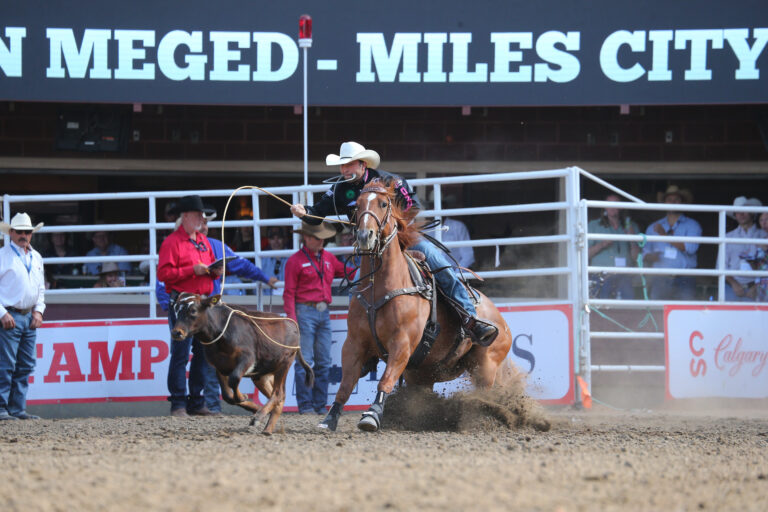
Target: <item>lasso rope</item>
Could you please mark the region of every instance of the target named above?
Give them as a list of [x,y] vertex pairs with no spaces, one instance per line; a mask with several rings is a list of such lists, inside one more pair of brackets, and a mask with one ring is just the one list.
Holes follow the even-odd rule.
[[260,326],[256,320],[271,321],[292,321],[298,328],[298,324],[292,319],[288,317],[257,317],[235,309],[219,300],[219,304],[220,304],[230,310],[227,320],[220,334],[214,339],[208,342],[205,342],[198,340],[202,345],[211,345],[218,341],[226,332],[233,315],[237,314],[248,319],[269,341],[283,348],[294,350],[300,350],[300,346],[288,346],[277,341],[267,334]]
[[[292,208],[292,204],[269,191],[263,188],[256,186],[241,186],[234,190],[230,195],[228,199],[222,216],[221,237],[223,256],[221,282],[221,291],[223,295],[225,285],[226,269],[226,247],[224,237],[226,215],[232,198],[241,190],[248,189],[257,189],[274,198]],[[340,219],[330,219],[309,214],[305,214],[306,217],[345,224],[353,225],[354,223]]]

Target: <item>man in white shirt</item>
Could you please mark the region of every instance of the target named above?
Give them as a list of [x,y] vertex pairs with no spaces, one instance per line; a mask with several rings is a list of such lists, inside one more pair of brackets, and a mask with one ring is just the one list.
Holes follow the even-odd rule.
[[[725,244],[725,269],[730,270],[752,270],[749,260],[757,257],[758,246],[754,244]],[[755,301],[754,278],[746,276],[726,276],[725,300],[730,302],[749,301]],[[744,238],[759,239],[766,238],[766,233],[755,224],[756,215],[750,212],[736,211],[727,215],[738,222],[738,227],[726,234],[727,238]],[[761,200],[754,198],[748,198],[741,196],[734,199],[734,206],[762,206]]]
[[30,245],[31,235],[42,227],[43,222],[33,227],[29,216],[25,213],[17,213],[12,219],[10,224],[0,222],[0,232],[10,235],[10,242],[0,250],[0,320],[2,324],[0,331],[0,420],[39,419],[39,417],[26,412],[26,395],[28,388],[28,378],[34,369],[36,361],[36,330],[42,323],[45,308],[44,299],[45,283],[42,256]]

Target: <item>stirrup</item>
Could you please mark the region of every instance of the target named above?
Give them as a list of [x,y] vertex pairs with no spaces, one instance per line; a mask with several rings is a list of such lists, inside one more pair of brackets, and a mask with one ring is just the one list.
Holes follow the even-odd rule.
[[497,327],[492,323],[469,316],[467,316],[463,321],[463,328],[469,335],[473,342],[480,346],[485,347],[491,345],[498,335],[499,331]]

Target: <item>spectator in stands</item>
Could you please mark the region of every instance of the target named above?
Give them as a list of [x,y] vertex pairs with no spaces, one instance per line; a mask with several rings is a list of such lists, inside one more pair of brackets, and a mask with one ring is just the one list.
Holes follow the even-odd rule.
[[[442,241],[446,242],[470,240],[469,230],[462,221],[448,217],[442,217],[442,224],[446,229],[442,234]],[[459,267],[467,268],[471,268],[475,261],[474,251],[472,247],[467,246],[465,247],[455,247],[450,249],[450,254],[456,261]],[[460,206],[456,195],[452,194],[446,194],[442,200],[442,208],[456,208]],[[429,199],[433,204],[433,194],[430,193]]]
[[303,244],[302,248],[290,257],[287,263],[285,273],[284,307],[287,315],[299,323],[301,351],[305,359],[313,368],[315,375],[314,386],[310,389],[304,385],[305,371],[297,362],[294,367],[295,385],[298,408],[301,414],[314,412],[324,415],[327,402],[327,395],[331,362],[331,329],[329,307],[331,300],[331,288],[333,277],[343,277],[346,268],[335,256],[323,249],[323,241],[336,235],[336,229],[326,223],[313,226],[302,222],[301,228],[295,231],[302,236]]
[[[209,270],[208,266],[215,261],[212,247],[206,236],[201,231],[204,221],[203,213],[212,214],[212,210],[203,206],[201,196],[191,195],[180,198],[175,209],[181,219],[180,227],[168,236],[161,245],[157,273],[158,280],[164,281],[171,307],[180,293],[185,292],[209,296],[214,290],[214,282],[220,278],[221,270]],[[191,336],[183,340],[171,340],[171,351],[167,379],[171,405],[171,415],[175,417],[184,417],[190,414],[206,416],[215,414],[205,406],[205,398],[202,394],[206,381],[206,372],[210,367],[205,359],[202,345]],[[169,326],[172,330],[176,322],[176,314],[173,307],[168,308]],[[189,386],[187,387],[186,367],[189,362]],[[193,356],[191,362],[189,357],[191,348]]]
[[[86,256],[117,256],[128,255],[127,250],[118,244],[112,243],[110,235],[105,231],[95,231],[92,236],[92,240],[94,248],[87,252]],[[103,262],[97,262],[95,263],[87,263],[83,265],[83,273],[90,275],[99,275]],[[119,262],[118,265],[121,271],[130,272],[131,265],[129,262]]]
[[[171,223],[175,223],[179,216],[176,210],[176,202],[170,200],[165,206],[163,212],[163,218],[161,222]],[[156,233],[157,233],[157,242],[158,246],[168,235],[174,231],[172,227],[171,229],[158,229]]]
[[[725,244],[725,269],[730,270],[752,270],[751,261],[758,259],[759,246],[754,244]],[[738,222],[738,226],[726,234],[726,238],[764,238],[768,236],[755,222],[757,216],[753,213],[740,211],[726,214]],[[755,284],[755,278],[746,276],[726,276],[725,301],[753,301],[757,291],[752,289]],[[763,206],[759,199],[740,196],[734,200],[733,206]]]
[[[235,234],[230,244],[235,252],[250,252],[255,251],[254,232],[253,226],[242,226],[237,228],[236,229]],[[252,217],[244,217],[238,220],[252,220]]]
[[[639,251],[638,243],[603,240],[591,240],[589,244],[588,254],[590,265],[605,267],[626,267],[635,265]],[[638,226],[624,211],[614,207],[604,209],[600,217],[589,222],[588,227],[588,233],[621,235],[628,234],[636,234],[640,231]],[[602,275],[590,275],[590,279],[594,286],[590,286],[593,296],[599,298],[634,299],[634,293],[632,283],[632,275],[626,274],[606,274]],[[610,194],[605,197],[605,201],[617,202],[622,200],[617,194]]]
[[[66,232],[55,232],[51,234],[51,245],[42,255],[44,259],[59,257],[73,257],[77,256],[70,242],[70,238]],[[45,267],[47,272],[54,276],[59,275],[75,275],[80,272],[76,264],[53,264],[47,263]]]
[[[285,281],[285,269],[288,257],[276,257],[270,256],[261,258],[262,268],[267,276],[274,277],[279,281]],[[275,226],[271,226],[266,230],[269,246],[269,250],[284,250],[287,246],[287,236],[283,227]],[[264,290],[264,294],[269,295],[282,295],[284,288],[276,288],[274,289],[268,289]]]
[[94,285],[94,288],[122,287],[126,286],[125,279],[125,275],[123,271],[121,271],[117,263],[113,262],[105,262],[102,266],[101,270],[99,274],[99,278]]
[[[696,268],[698,243],[686,242],[647,242],[643,249],[643,257],[645,266],[656,268],[676,268],[687,269]],[[695,279],[691,276],[654,275],[650,279],[650,298],[654,300],[670,299],[691,300],[695,299]],[[665,217],[649,225],[646,231],[646,235],[663,236],[687,236],[696,237],[701,236],[702,231],[699,223],[676,210],[671,206]],[[681,189],[676,185],[670,185],[666,190],[663,197],[663,202],[672,205],[676,205],[691,202],[691,193],[685,189]]]
[[[337,232],[333,243],[326,243],[325,247],[352,247],[355,241],[352,226],[343,226],[338,223],[335,227]],[[352,281],[357,277],[356,274],[360,266],[361,256],[355,256],[352,254],[340,254],[336,257],[347,266],[355,269],[355,274],[350,275],[350,281]],[[348,281],[342,281],[339,286],[332,286],[332,296],[338,296],[352,293]]]
[[[756,279],[755,294],[755,300],[758,302],[768,302],[768,277],[760,277]],[[752,268],[756,270],[768,270],[768,245],[764,245],[758,248],[756,260],[752,262]],[[759,215],[759,226],[764,232],[768,233],[768,212],[765,212]]]
[[43,227],[43,222],[33,226],[29,214],[17,212],[9,224],[0,221],[0,232],[10,235],[10,242],[0,250],[0,322],[3,326],[0,330],[0,420],[35,420],[40,418],[26,412],[26,396],[31,375],[36,365],[36,339],[37,329],[42,323],[45,309],[44,296],[44,273],[42,256],[31,246],[32,234]]

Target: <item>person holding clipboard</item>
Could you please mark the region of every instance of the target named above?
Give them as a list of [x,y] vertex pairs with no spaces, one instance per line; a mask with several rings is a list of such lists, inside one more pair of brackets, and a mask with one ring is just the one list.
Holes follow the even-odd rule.
[[[223,260],[226,259],[226,269],[227,277],[237,276],[266,283],[272,289],[277,281],[277,277],[269,277],[258,267],[248,260],[239,256],[219,240],[214,238],[206,238],[212,250],[212,254],[215,259],[207,268],[209,275],[222,274]],[[220,399],[220,386],[214,368],[207,364],[204,368],[204,387],[205,407],[202,411],[204,416],[210,413],[214,415],[222,414],[222,407]],[[163,310],[168,311],[169,297],[164,283],[158,279],[156,291],[157,300]],[[216,218],[216,212],[206,206],[206,210],[203,214],[203,221],[198,231],[203,235],[208,236],[208,222]],[[221,294],[221,279],[215,279],[213,283],[213,290],[211,295]],[[181,218],[176,223],[176,230],[181,224]],[[227,283],[231,282],[227,278]],[[243,291],[238,289],[234,291]]]
[[[157,273],[157,279],[165,284],[165,290],[169,297],[168,319],[171,331],[176,323],[174,304],[179,294],[185,292],[209,296],[214,290],[214,282],[221,277],[221,269],[209,271],[208,266],[215,261],[213,250],[209,241],[202,231],[205,221],[204,214],[213,214],[212,210],[203,206],[202,199],[197,195],[189,195],[178,200],[175,211],[180,215],[180,226],[163,241],[160,249]],[[185,417],[189,415],[207,416],[212,414],[205,404],[203,391],[209,366],[205,359],[202,347],[192,336],[180,341],[171,340],[169,369],[167,382],[169,391],[168,399],[171,404],[171,415],[175,417]],[[189,360],[190,349],[193,354],[189,369],[189,384],[187,387],[186,367]]]

